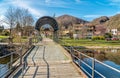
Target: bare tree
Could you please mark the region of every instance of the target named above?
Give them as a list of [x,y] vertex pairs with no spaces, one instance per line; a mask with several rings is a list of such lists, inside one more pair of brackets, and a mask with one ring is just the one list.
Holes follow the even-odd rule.
[[10,37],[11,35],[12,28],[15,26],[15,13],[14,15],[15,9],[11,7],[10,6],[7,10],[6,15],[5,15],[7,19],[7,23],[9,24],[10,28]]
[[32,16],[27,9],[25,9],[17,8],[15,12],[16,21],[23,27],[26,26],[31,26],[32,25],[34,21]]
[[[21,30],[21,35],[23,35],[23,27],[28,26],[32,26],[32,25],[34,21],[32,16],[27,9],[25,9],[17,8],[15,14],[16,20],[18,24],[19,22],[22,32]],[[25,33],[26,32],[28,31],[24,29]]]
[[7,19],[7,23],[10,27],[10,36],[9,40],[10,38],[10,43],[12,43],[13,42],[12,37],[12,29],[14,25],[15,27],[15,14],[14,16],[15,9],[11,7],[10,6],[7,10],[6,15],[5,15]]
[[[5,15],[7,19],[7,22],[10,27],[10,39],[12,37],[12,29],[15,28],[15,26],[18,26],[19,25],[19,29],[16,29],[20,31],[21,30],[21,34],[23,30],[22,29],[23,29],[23,27],[25,27],[25,26],[32,26],[33,22],[34,22],[32,15],[29,12],[27,9],[22,9],[22,8],[13,8],[13,7],[9,7],[6,12],[6,15]],[[11,42],[12,42],[12,39]],[[21,29],[19,30],[19,29]]]

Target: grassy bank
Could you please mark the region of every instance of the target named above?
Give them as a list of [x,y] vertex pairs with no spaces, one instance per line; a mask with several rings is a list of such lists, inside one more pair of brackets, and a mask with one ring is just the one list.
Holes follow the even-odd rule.
[[[94,41],[86,39],[81,39],[77,40],[71,39],[62,39],[63,42],[67,42],[66,43],[65,45],[70,46],[95,46],[106,47],[110,46],[115,47],[119,47],[120,45],[120,40],[118,41],[113,41],[99,40],[94,40]],[[64,44],[63,43],[63,45],[64,45]]]
[[8,36],[0,36],[0,39],[4,39],[10,37]]

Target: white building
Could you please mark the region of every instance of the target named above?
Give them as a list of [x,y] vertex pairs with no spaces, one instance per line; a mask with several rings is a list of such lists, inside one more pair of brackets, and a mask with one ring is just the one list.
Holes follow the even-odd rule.
[[117,31],[119,30],[116,29],[111,29],[111,33],[114,35],[117,35]]

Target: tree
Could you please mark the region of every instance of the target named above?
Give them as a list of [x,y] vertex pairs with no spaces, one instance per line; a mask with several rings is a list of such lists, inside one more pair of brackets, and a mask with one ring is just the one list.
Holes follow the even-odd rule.
[[107,38],[112,38],[112,34],[110,33],[105,33],[104,37]]
[[10,37],[12,35],[11,32],[12,34],[12,29],[15,24],[15,9],[11,7],[10,6],[7,10],[6,15],[5,15],[7,19],[7,24],[9,24],[10,28]]
[[13,27],[15,24],[15,9],[11,7],[9,7],[6,12],[6,15],[5,15],[7,19],[7,24],[9,24],[10,28],[10,32],[9,43],[13,43],[13,41],[12,37],[13,39],[12,35],[12,31]]
[[25,28],[24,30],[22,29],[26,26],[32,26],[32,23],[33,25],[34,20],[32,16],[27,9],[25,9],[17,8],[15,12],[15,16],[17,24],[17,27],[19,23],[19,27],[21,31],[21,35],[23,35],[23,31],[24,31],[28,32],[27,31]]
[[32,16],[27,9],[25,9],[17,8],[15,12],[15,14],[16,22],[20,24],[21,27],[27,26],[31,26],[33,24],[34,20]]
[[[17,8],[9,7],[7,11],[6,12],[6,16],[5,14],[7,22],[7,23],[10,27],[10,38],[12,38],[12,29],[15,28],[16,25],[17,27],[16,26],[17,30],[22,30],[20,31],[22,36],[23,27],[26,26],[31,26],[32,25],[34,21],[32,16],[27,9]],[[12,42],[12,39],[9,41]]]
[[4,25],[0,26],[0,32],[1,34],[4,29],[4,26],[2,26]]
[[21,30],[20,24],[18,23],[17,22],[16,29],[19,33]]

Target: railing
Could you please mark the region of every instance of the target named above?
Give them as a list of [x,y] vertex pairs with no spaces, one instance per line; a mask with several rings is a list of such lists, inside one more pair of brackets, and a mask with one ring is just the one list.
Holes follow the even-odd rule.
[[[27,55],[29,55],[30,52],[31,52],[31,51],[34,47],[33,45],[31,48],[27,51],[27,53],[25,53],[25,55],[23,55],[21,60],[21,64],[18,69],[15,70],[15,71],[9,75],[9,78],[18,78],[20,75],[23,76],[27,69],[27,61],[26,61]],[[20,73],[19,72],[20,72]],[[18,74],[19,73],[19,74]]]
[[[99,75],[100,78],[107,78],[105,76],[100,73],[100,72],[95,69],[95,63],[98,63],[110,69],[119,73],[120,73],[120,70],[119,70],[108,65],[101,62],[96,59],[89,56],[77,50],[76,51],[73,47],[67,48],[69,47],[63,47],[67,50],[68,50],[71,55],[72,58],[74,63],[78,65],[80,69],[81,68],[88,76],[88,77],[93,78],[95,78],[95,72],[98,76]],[[84,61],[83,62],[83,58],[85,58],[85,57],[90,59],[91,61],[92,59],[91,63],[92,61],[92,65],[88,64]],[[92,73],[88,72],[83,66],[82,68],[82,64],[83,64],[89,68],[90,68]],[[74,54],[77,53],[77,55]]]
[[[27,67],[25,66],[27,65],[25,61],[25,60],[22,59],[25,58],[26,54],[29,54],[27,53],[23,54],[23,50],[22,52],[23,48],[23,47],[27,46],[26,47],[27,49],[31,49],[30,48],[32,45],[32,39],[28,39],[30,40],[24,44],[25,46],[23,46],[22,42],[21,45],[21,47],[18,51],[9,53],[10,54],[5,55],[0,57],[0,59],[3,59],[7,57],[10,57],[10,61],[6,64],[2,66],[0,66],[0,70],[1,70],[7,67],[7,71],[6,69],[5,72],[1,74],[2,71],[0,71],[0,78],[6,78],[4,77],[10,78],[14,78],[14,74],[15,76],[17,72],[15,71],[18,71],[22,69],[22,70]],[[17,58],[13,58],[14,53],[15,54],[18,54],[18,57]]]
[[[19,75],[23,75],[27,67],[26,56],[27,58],[27,56],[31,51],[34,47],[33,45],[32,38],[30,38],[28,42],[24,43],[26,45],[27,49],[28,49],[26,53],[21,55],[21,57],[20,64],[18,68],[15,68],[17,69],[13,71],[9,76],[9,78],[18,78]],[[21,74],[17,75],[20,71]]]
[[[21,52],[22,48],[21,48],[17,51],[19,51],[19,55],[18,53],[19,56],[15,58],[14,57],[13,58],[14,54],[18,54],[16,52],[12,52],[6,55],[0,57],[0,59],[3,59],[7,57],[10,57],[10,61],[6,64],[2,66],[0,66],[0,73],[0,78],[3,78],[10,74],[10,73],[20,65],[21,61],[21,55],[22,57]],[[7,68],[8,69],[4,72],[5,71],[1,71],[3,69]],[[16,60],[17,60],[17,61],[16,62]],[[1,72],[2,72],[2,73],[1,74]]]
[[[91,78],[95,78],[95,72],[98,76],[99,75],[100,78],[106,78],[104,75],[95,69],[95,64],[98,63],[104,66],[105,67],[106,67],[120,74],[120,70],[117,69],[104,63],[100,62],[100,61],[85,54],[75,49],[71,46],[67,47],[64,47],[71,55],[73,62],[78,65],[80,69],[81,69],[85,72],[87,76]],[[87,63],[83,60],[85,58],[89,58],[91,61],[92,62],[91,65]],[[90,69],[92,70],[89,72],[82,66],[83,64]],[[63,45],[68,44],[70,43],[63,42],[65,44]],[[78,54],[75,54],[76,53]]]

